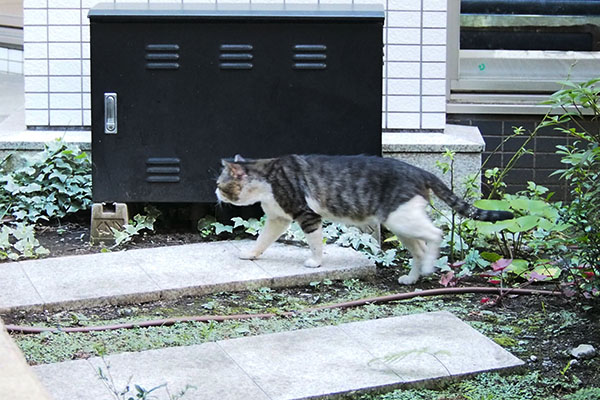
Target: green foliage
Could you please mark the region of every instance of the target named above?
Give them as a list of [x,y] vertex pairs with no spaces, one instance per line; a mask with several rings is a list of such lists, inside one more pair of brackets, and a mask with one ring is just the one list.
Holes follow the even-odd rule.
[[198,221],[197,228],[203,238],[214,239],[225,234],[236,237],[241,237],[246,235],[257,236],[263,228],[266,220],[265,216],[258,220],[254,218],[251,218],[245,221],[243,218],[237,217],[232,218],[233,225],[226,225],[216,221],[214,216],[209,215],[203,218]]
[[361,231],[359,228],[335,223],[326,223],[323,231],[323,235],[325,239],[343,247],[350,247],[360,252],[373,261],[384,266],[388,266],[393,265],[396,259],[396,249],[382,250],[377,241],[371,234]]
[[[552,400],[557,399],[556,394],[552,392],[556,388],[561,388],[569,384],[554,378],[548,378],[535,371],[525,374],[504,376],[497,373],[486,373],[478,375],[468,380],[456,382],[435,390],[429,389],[402,389],[384,394],[367,394],[358,398],[361,400],[526,400],[543,399]],[[561,397],[567,400],[595,400],[599,397],[593,397],[596,393],[594,388],[589,389],[582,389],[574,394]],[[585,396],[589,391],[590,397],[571,397],[580,392]]]
[[10,215],[17,220],[32,223],[53,218],[63,218],[68,214],[89,208],[91,204],[91,164],[89,156],[77,147],[60,140],[56,140],[45,145],[45,149],[34,156],[24,158],[24,165],[12,172],[2,170],[0,178],[0,214]]
[[574,393],[566,395],[563,400],[600,400],[600,388],[596,387],[585,388],[581,389]]
[[159,210],[153,206],[148,206],[144,207],[145,215],[139,214],[135,215],[133,219],[123,226],[123,230],[112,229],[115,239],[115,243],[113,247],[117,247],[129,242],[143,230],[148,230],[153,231],[156,220],[161,214]]
[[10,259],[11,260],[17,260],[23,258],[35,258],[39,256],[49,254],[49,251],[43,247],[35,237],[34,230],[34,226],[23,222],[9,225],[7,224],[0,226],[0,260]]
[[[323,228],[323,235],[324,241],[329,241],[334,243],[343,247],[350,247],[362,253],[370,259],[377,263],[387,266],[392,265],[396,259],[396,249],[391,249],[384,251],[380,248],[379,244],[375,238],[370,234],[362,231],[355,227],[349,227],[342,224],[333,223],[326,221]],[[223,234],[228,234],[237,237],[248,235],[257,236],[264,227],[266,220],[266,215],[258,220],[252,218],[245,220],[239,217],[232,218],[233,225],[225,225],[216,221],[211,215],[198,221],[198,230],[203,237],[210,239]],[[283,236],[285,240],[305,242],[304,234],[297,223],[293,222]]]
[[565,280],[579,289],[588,297],[593,296],[600,298],[600,188],[598,184],[600,177],[600,130],[590,128],[584,121],[589,118],[598,122],[600,115],[600,78],[581,83],[563,82],[564,88],[554,93],[546,104],[562,109],[565,113],[559,117],[550,118],[546,123],[559,131],[576,138],[577,142],[568,146],[558,146],[557,154],[561,155],[565,168],[555,172],[570,185],[571,202],[562,210],[561,217],[570,227],[565,243],[573,255],[562,257],[563,267],[566,271]]
[[[511,259],[525,255],[525,246],[529,255],[537,256],[544,252],[551,236],[565,237],[561,234],[570,226],[560,221],[561,202],[551,203],[544,199],[530,197],[531,193],[522,192],[516,195],[505,194],[502,200],[479,200],[474,203],[477,207],[488,210],[501,210],[514,212],[515,218],[498,222],[474,221],[469,222],[472,228],[479,234],[492,239],[497,244],[503,256]],[[548,189],[529,183],[530,187],[544,194]]]

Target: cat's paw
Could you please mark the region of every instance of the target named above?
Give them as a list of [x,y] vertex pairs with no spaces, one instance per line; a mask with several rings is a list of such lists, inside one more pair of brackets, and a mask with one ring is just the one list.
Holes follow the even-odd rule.
[[418,279],[418,277],[413,276],[409,275],[405,275],[400,277],[399,276],[398,282],[399,284],[404,285],[410,285],[415,283]]
[[243,251],[239,254],[239,258],[245,260],[253,260],[257,259],[260,255],[261,254],[254,251]]
[[426,276],[430,275],[434,273],[436,269],[435,266],[431,265],[430,267],[423,266],[421,269],[420,275],[422,276]]
[[313,258],[309,258],[304,262],[304,266],[308,268],[317,268],[321,266],[321,262]]

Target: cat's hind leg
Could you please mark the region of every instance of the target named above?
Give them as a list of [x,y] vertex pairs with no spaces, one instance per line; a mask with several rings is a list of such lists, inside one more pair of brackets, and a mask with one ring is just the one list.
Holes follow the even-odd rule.
[[403,236],[399,236],[397,235],[400,241],[406,248],[410,253],[412,257],[412,263],[410,272],[406,275],[401,276],[397,281],[401,284],[412,284],[416,282],[421,275],[423,260],[426,250],[426,245],[424,241]]
[[[416,282],[419,276],[428,275],[434,272],[435,266],[435,262],[438,257],[439,249],[442,239],[442,234],[441,230],[434,226],[426,212],[427,201],[421,196],[415,196],[414,198],[398,207],[395,211],[390,214],[384,223],[385,226],[393,232],[400,238],[404,238],[405,242],[413,242],[408,246],[412,246],[415,251],[421,254],[420,263],[413,262],[413,267],[408,275],[404,276],[399,279],[399,283],[404,284],[411,284]],[[416,257],[414,252],[412,257]]]
[[242,259],[256,259],[274,242],[287,230],[292,221],[281,217],[269,217],[268,215],[264,227],[260,233],[258,238],[255,243],[253,248],[249,251],[241,253],[239,257]]

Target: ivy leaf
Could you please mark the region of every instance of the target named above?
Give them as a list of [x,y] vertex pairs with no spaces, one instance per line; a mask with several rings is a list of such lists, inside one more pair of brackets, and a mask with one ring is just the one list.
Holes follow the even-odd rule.
[[214,226],[216,235],[219,235],[224,232],[233,233],[233,231],[234,227],[229,225],[225,225],[218,222],[216,222],[212,224]]

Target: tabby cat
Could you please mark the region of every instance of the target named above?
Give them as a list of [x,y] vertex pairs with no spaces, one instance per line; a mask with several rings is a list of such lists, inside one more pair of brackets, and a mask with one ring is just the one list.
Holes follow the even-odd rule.
[[319,267],[322,262],[323,243],[322,236],[322,218],[357,225],[372,225],[381,223],[396,235],[413,256],[412,268],[409,274],[398,278],[400,284],[414,284],[421,275],[432,274],[438,256],[442,235],[441,230],[434,226],[426,212],[430,190],[460,214],[477,220],[490,221],[509,219],[514,216],[508,211],[487,211],[474,207],[458,197],[435,175],[399,160],[369,156],[288,155],[277,158],[247,160],[238,155],[233,159],[222,159],[223,169],[217,181],[216,195],[220,201],[241,206],[260,202],[267,218],[265,226],[251,251],[239,256],[243,259],[256,259],[287,230],[292,220],[296,220],[305,234],[311,253],[304,265],[311,268]]

